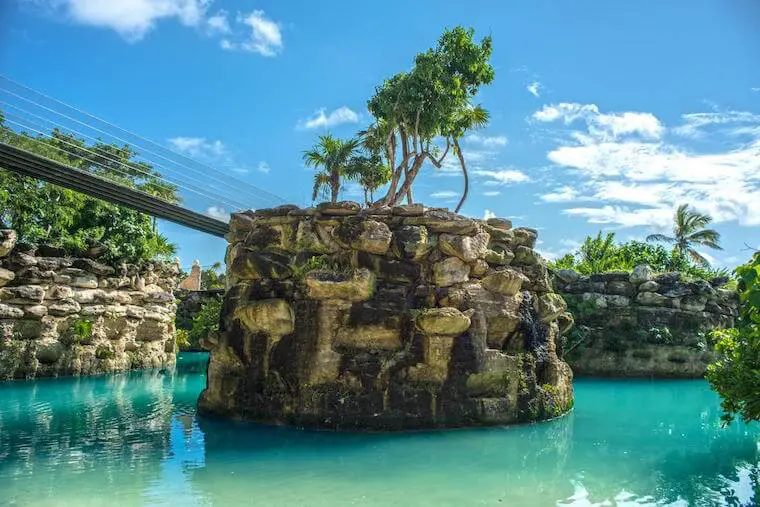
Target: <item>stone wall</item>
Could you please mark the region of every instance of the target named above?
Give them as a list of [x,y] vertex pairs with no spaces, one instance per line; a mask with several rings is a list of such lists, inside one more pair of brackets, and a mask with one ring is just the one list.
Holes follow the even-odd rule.
[[226,263],[229,288],[223,306],[219,334],[205,344],[211,352],[207,386],[198,404],[203,413],[270,422],[341,429],[396,429],[513,423],[551,418],[567,411],[573,404],[571,369],[557,355],[556,340],[569,323],[564,302],[551,288],[545,261],[533,250],[537,231],[525,228],[512,229],[510,221],[500,219],[474,220],[442,210],[428,210],[419,205],[361,211],[355,202],[305,209],[289,206],[232,215]]
[[110,266],[89,258],[69,258],[59,249],[45,246],[15,245],[15,233],[3,229],[0,233],[0,379],[27,378],[46,376],[95,374],[141,368],[170,366],[175,362],[174,328],[175,301],[173,294],[178,268],[175,264],[138,267],[130,265]]
[[654,274],[648,266],[638,266],[631,272],[613,272],[582,276],[571,270],[560,270],[555,273],[554,280],[555,289],[563,294],[575,319],[575,328],[568,336],[565,348],[567,359],[576,374],[624,377],[701,377],[714,357],[708,334],[714,329],[732,326],[738,313],[738,299],[735,291],[719,288],[726,280],[717,280],[712,284],[703,280],[684,280],[679,273]]

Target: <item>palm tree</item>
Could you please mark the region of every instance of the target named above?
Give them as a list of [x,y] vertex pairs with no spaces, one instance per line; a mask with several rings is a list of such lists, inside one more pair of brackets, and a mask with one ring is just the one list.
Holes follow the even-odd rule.
[[659,241],[674,245],[674,250],[680,254],[688,257],[698,264],[705,266],[709,266],[708,260],[695,250],[694,246],[699,245],[718,250],[723,250],[719,244],[720,234],[712,229],[705,229],[706,226],[712,222],[712,217],[698,213],[696,210],[690,209],[688,204],[682,204],[677,208],[674,219],[673,237],[660,234],[654,234],[647,236],[646,241]]
[[354,139],[344,141],[327,134],[319,137],[319,141],[312,149],[305,152],[303,158],[307,167],[322,168],[321,172],[315,173],[312,200],[316,199],[321,190],[329,188],[332,204],[337,202],[341,179],[344,175],[349,162],[359,144],[358,140]]
[[369,207],[374,200],[374,191],[375,191],[390,180],[392,170],[383,160],[381,156],[377,153],[373,153],[369,155],[361,154],[352,156],[347,165],[345,176],[350,179],[358,182],[363,189],[364,193],[365,205]]

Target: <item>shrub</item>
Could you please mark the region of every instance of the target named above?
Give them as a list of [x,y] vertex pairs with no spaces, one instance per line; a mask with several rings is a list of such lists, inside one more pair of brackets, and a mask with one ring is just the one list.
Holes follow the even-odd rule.
[[59,341],[66,346],[70,346],[76,344],[86,344],[92,341],[93,324],[90,320],[83,318],[77,318],[70,321],[68,327],[59,335]]
[[736,328],[714,331],[712,337],[717,340],[715,348],[719,359],[708,367],[706,376],[712,387],[722,397],[723,420],[727,425],[738,415],[746,422],[760,419],[760,352],[760,252],[756,252],[748,263],[735,269],[739,280],[740,314]]
[[181,350],[186,350],[190,349],[189,332],[185,329],[176,329],[175,334],[175,342],[177,346]]
[[188,348],[193,349],[199,349],[201,340],[218,331],[221,311],[222,300],[219,296],[206,301],[201,307],[200,311],[193,317],[191,327],[187,335],[188,341]]

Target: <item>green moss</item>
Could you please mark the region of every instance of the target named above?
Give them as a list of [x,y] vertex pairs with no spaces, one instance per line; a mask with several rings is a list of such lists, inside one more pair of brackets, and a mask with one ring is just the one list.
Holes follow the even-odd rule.
[[114,359],[115,354],[109,345],[99,345],[96,349],[95,353],[95,357],[100,360]]

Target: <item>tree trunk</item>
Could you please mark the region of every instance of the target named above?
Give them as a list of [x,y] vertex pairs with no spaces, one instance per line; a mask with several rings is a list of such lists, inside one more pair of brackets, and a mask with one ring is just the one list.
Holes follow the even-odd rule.
[[412,166],[409,170],[403,184],[396,195],[393,197],[393,201],[391,205],[394,205],[402,200],[410,192],[412,183],[418,174],[421,167],[424,161],[425,155],[416,155]]
[[331,201],[334,205],[337,201],[340,188],[340,179],[339,175],[336,170],[331,173]]
[[469,179],[464,157],[461,150],[457,139],[455,138],[453,142],[455,149],[457,155],[462,169],[464,180],[464,187],[463,194],[460,200],[455,209],[455,212],[458,213],[466,200],[468,196],[469,190]]

